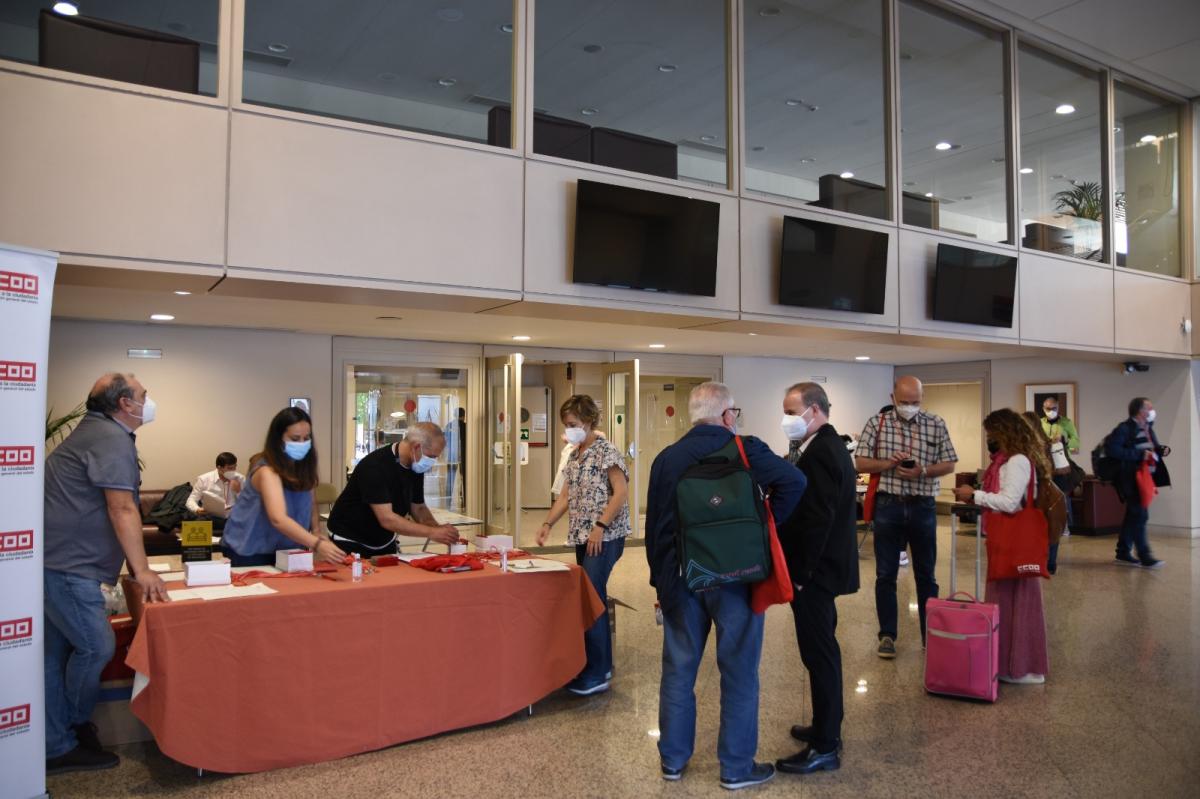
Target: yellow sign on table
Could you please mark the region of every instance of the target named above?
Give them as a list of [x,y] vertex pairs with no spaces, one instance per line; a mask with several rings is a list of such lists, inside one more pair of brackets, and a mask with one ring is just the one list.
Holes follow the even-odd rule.
[[183,547],[211,547],[213,543],[213,524],[211,520],[202,521],[182,521],[181,526],[181,543]]

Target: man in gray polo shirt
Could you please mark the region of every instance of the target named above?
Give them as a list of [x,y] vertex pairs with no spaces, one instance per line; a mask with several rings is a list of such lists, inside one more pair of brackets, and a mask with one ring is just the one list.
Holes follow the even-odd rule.
[[115,644],[100,584],[116,584],[124,560],[148,601],[168,601],[163,581],[149,568],[144,549],[138,495],[140,479],[134,430],[153,419],[155,405],[134,375],[110,373],[97,380],[86,401],[87,413],[67,439],[47,457],[45,474],[44,537],[46,760],[47,774],[116,767],[118,756],[101,748],[90,718],[99,694],[100,674],[113,655]]

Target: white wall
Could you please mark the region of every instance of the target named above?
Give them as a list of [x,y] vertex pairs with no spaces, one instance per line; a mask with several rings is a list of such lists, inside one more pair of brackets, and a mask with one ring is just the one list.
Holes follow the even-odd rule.
[[[57,320],[52,321],[49,362],[48,405],[59,416],[84,399],[97,377],[108,371],[134,372],[158,404],[157,420],[138,431],[138,450],[145,464],[143,488],[162,489],[193,480],[198,474],[212,469],[215,456],[224,449],[236,453],[243,469],[250,455],[260,451],[270,418],[294,396],[310,397],[322,480],[328,481],[332,459],[331,440],[332,407],[331,384],[331,337],[281,332]],[[164,352],[161,360],[128,359],[128,348],[159,348]]]
[[784,392],[794,383],[825,377],[823,384],[831,403],[830,421],[839,433],[858,437],[868,418],[882,406],[889,403],[894,371],[891,366],[867,364],[850,364],[822,361],[775,358],[725,356],[724,361],[724,382],[731,388],[737,405],[742,408],[741,432],[759,437],[777,453],[784,454],[787,450],[787,441],[780,427]]

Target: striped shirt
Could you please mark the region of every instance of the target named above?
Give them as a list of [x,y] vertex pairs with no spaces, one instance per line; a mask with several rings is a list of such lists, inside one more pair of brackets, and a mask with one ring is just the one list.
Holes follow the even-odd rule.
[[[941,417],[921,410],[911,421],[905,421],[892,410],[880,415],[872,416],[862,431],[855,454],[860,457],[888,460],[896,453],[910,453],[919,467],[958,460],[945,423]],[[897,476],[894,470],[890,469],[881,473],[878,491],[903,496],[917,495],[937,497],[940,487],[940,477],[922,477],[912,480],[904,480]]]

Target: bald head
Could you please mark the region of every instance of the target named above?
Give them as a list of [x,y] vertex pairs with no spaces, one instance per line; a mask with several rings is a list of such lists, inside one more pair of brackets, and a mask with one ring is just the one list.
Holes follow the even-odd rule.
[[923,387],[921,381],[913,376],[901,376],[894,382],[892,397],[895,404],[920,404],[923,398]]
[[422,453],[436,458],[441,452],[445,445],[445,436],[442,430],[436,425],[430,422],[418,422],[408,428],[405,435],[405,441],[419,445]]
[[132,373],[123,373],[111,372],[103,375],[96,381],[88,395],[86,402],[87,410],[103,413],[111,417],[120,419],[131,428],[140,424],[140,419],[130,411],[136,412],[145,398],[146,390]]

